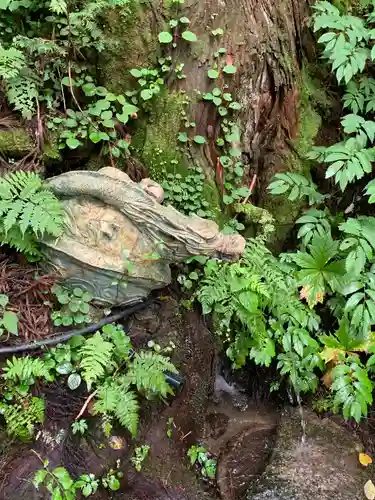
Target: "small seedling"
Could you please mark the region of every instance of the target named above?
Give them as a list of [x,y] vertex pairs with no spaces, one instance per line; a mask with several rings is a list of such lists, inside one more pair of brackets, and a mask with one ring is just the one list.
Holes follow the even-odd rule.
[[173,417],[169,417],[167,423],[167,434],[168,438],[172,438],[173,428],[176,428]]
[[80,419],[80,420],[73,422],[71,428],[72,426],[72,430],[73,434],[75,434],[79,433],[82,435],[85,433],[88,428],[88,425],[86,420],[84,419]]
[[87,323],[89,320],[89,303],[92,299],[92,295],[77,287],[72,290],[59,285],[54,285],[51,290],[55,295],[60,305],[62,306],[60,310],[53,312],[51,316],[55,326],[61,326],[59,325],[67,326],[77,324]]
[[150,445],[141,445],[140,447],[136,447],[134,453],[133,457],[131,459],[132,464],[133,464],[136,471],[139,472],[142,470],[142,465],[148,454],[150,449]]
[[196,464],[199,468],[202,476],[210,479],[214,479],[216,475],[216,469],[217,461],[213,458],[211,456],[204,447],[200,446],[192,445],[187,452],[191,465],[195,465]]

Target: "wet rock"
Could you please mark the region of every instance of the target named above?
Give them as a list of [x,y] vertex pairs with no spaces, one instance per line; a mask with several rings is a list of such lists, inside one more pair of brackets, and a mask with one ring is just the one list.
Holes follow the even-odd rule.
[[260,478],[247,492],[246,500],[328,500],[359,500],[364,498],[363,486],[369,478],[368,471],[362,469],[358,462],[358,454],[356,450],[360,444],[350,432],[329,419],[321,419],[309,410],[304,410],[304,418],[306,425],[306,435],[304,441],[301,423],[301,416],[298,409],[287,409],[283,415],[275,447],[269,464]]
[[230,398],[227,393],[219,403],[213,404],[208,408],[206,420],[206,437],[203,441],[204,446],[218,458],[217,473],[217,481],[221,497],[226,500],[234,500],[242,497],[251,481],[257,478],[264,469],[272,450],[277,430],[278,420],[278,412],[273,408],[259,407],[248,401],[244,410],[236,405],[236,396]]

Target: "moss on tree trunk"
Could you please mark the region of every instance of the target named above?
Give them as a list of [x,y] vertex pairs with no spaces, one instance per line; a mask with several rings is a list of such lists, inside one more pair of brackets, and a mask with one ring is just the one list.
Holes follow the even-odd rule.
[[[154,178],[161,179],[164,172],[176,168],[169,162],[178,159],[178,168],[183,170],[190,165],[201,164],[205,169],[213,186],[217,157],[222,154],[215,142],[219,134],[221,118],[215,106],[197,98],[197,91],[207,92],[217,84],[207,77],[207,70],[215,65],[215,54],[221,46],[227,50],[227,61],[232,60],[237,69],[237,74],[220,76],[218,84],[228,84],[228,89],[242,105],[238,118],[242,131],[242,150],[249,183],[255,174],[257,181],[252,197],[253,203],[273,211],[279,227],[277,237],[283,239],[299,208],[284,200],[271,200],[265,190],[275,172],[289,170],[301,171],[308,167],[300,157],[312,145],[320,125],[320,118],[314,108],[314,103],[304,84],[303,63],[306,47],[309,54],[314,53],[313,43],[305,24],[309,11],[308,0],[185,0],[182,11],[190,20],[189,29],[198,35],[198,42],[190,44],[180,39],[176,49],[162,47],[164,51],[185,64],[183,71],[187,79],[168,82],[169,96],[156,97],[150,112],[140,116],[140,126],[134,141],[136,152]],[[139,4],[129,16],[108,18],[111,32],[117,36],[122,48],[106,54],[102,64],[104,85],[117,91],[128,90],[133,80],[129,73],[130,68],[153,67],[162,50],[157,41],[158,32],[166,28],[165,22],[171,18],[161,0],[151,0],[149,5]],[[197,125],[191,133],[204,136],[207,142],[202,146],[194,146],[182,157],[177,139],[182,117],[178,94],[183,89],[191,103],[186,108],[187,118]],[[223,36],[212,36],[212,29],[223,28]],[[214,200],[218,199],[220,191],[216,189]]]

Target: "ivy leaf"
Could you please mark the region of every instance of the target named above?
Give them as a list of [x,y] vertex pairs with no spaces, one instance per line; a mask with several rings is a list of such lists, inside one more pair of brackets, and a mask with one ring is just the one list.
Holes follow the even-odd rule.
[[82,144],[81,143],[81,142],[74,137],[69,137],[66,141],[66,143],[70,149],[75,149]]
[[231,65],[226,65],[223,70],[226,74],[235,74],[237,70],[238,69],[234,66],[230,64]]
[[211,70],[208,70],[207,74],[210,79],[217,79],[219,75],[218,71],[214,69],[209,69]]
[[0,307],[4,309],[9,302],[9,297],[5,294],[0,294]]
[[149,89],[145,89],[141,91],[140,95],[143,100],[148,100],[152,98],[153,96],[153,92]]
[[134,77],[137,78],[137,79],[142,77],[142,72],[138,69],[135,68],[130,70],[130,74]]
[[193,140],[198,144],[200,144],[200,145],[205,143],[206,141],[206,140],[203,136],[199,135],[195,135]]
[[93,143],[97,143],[103,140],[104,141],[108,141],[109,139],[109,137],[107,133],[98,131],[93,131],[95,132],[90,133],[89,137],[90,139]]
[[240,110],[242,107],[240,103],[236,102],[232,102],[229,104],[229,108],[235,110]]
[[73,369],[73,365],[69,362],[64,362],[66,363],[62,363],[56,366],[56,371],[60,374],[65,375],[71,373],[71,372]]
[[197,41],[197,37],[196,34],[190,31],[184,31],[181,35],[184,40],[191,42],[195,42]]
[[186,143],[188,141],[188,137],[186,132],[181,132],[178,136],[178,140],[181,142]]
[[173,36],[168,32],[160,32],[158,36],[159,42],[165,44],[171,43],[173,39]]

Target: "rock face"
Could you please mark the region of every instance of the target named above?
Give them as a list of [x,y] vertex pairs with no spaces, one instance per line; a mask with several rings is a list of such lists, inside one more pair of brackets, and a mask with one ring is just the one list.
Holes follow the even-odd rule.
[[333,500],[364,500],[363,486],[370,477],[368,472],[362,469],[358,462],[358,454],[355,447],[360,444],[350,432],[328,419],[321,419],[308,410],[304,410],[304,419],[306,426],[306,435],[303,443],[302,436],[301,416],[297,408],[285,411],[283,416],[274,450],[269,464],[260,478],[247,492],[246,500]]
[[169,265],[195,255],[205,255],[233,260],[239,258],[244,249],[245,241],[241,235],[226,235],[220,232],[216,223],[196,216],[187,217],[170,206],[160,205],[164,195],[163,187],[149,179],[144,179],[138,184],[132,181],[123,171],[110,167],[106,167],[97,172],[76,171],[63,174],[48,180],[48,186],[62,201],[67,216],[64,234],[57,241],[43,240],[47,263],[71,286],[79,286],[92,294],[96,302],[106,305],[129,305],[145,298],[152,290],[162,288],[172,282]]

